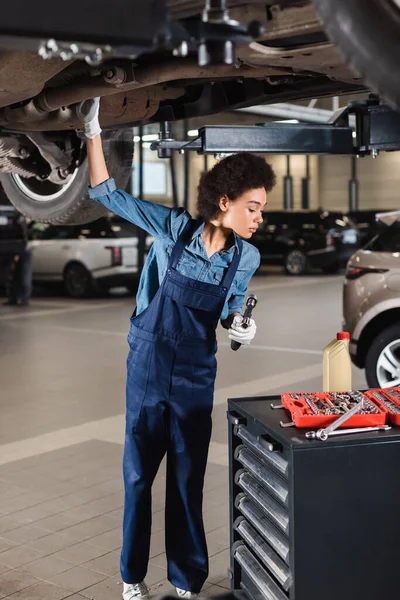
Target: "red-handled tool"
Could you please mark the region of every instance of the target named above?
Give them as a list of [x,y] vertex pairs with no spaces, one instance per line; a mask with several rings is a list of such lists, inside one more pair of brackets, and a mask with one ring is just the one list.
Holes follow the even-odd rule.
[[[254,309],[257,303],[257,298],[255,294],[250,294],[246,301],[246,307],[241,325],[244,329],[245,328],[249,327],[253,309]],[[231,349],[235,351],[241,347],[242,343],[232,340],[231,341]]]

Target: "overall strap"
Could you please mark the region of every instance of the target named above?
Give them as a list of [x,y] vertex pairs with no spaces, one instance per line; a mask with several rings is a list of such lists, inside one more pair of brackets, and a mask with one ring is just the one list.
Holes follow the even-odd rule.
[[236,237],[236,240],[238,248],[236,250],[233,258],[226,272],[222,281],[221,286],[229,290],[232,284],[235,275],[239,265],[240,260],[242,253],[243,244],[242,240],[238,237]]
[[186,246],[190,241],[193,234],[200,225],[202,221],[201,220],[189,219],[183,230],[177,240],[173,248],[170,259],[169,258],[168,268],[176,268],[178,262]]

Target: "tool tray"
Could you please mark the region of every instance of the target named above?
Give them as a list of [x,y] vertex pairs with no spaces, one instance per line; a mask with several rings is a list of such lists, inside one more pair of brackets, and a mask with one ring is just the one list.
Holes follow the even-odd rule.
[[400,426],[400,387],[391,387],[393,388],[376,389],[372,389],[365,392],[366,397],[367,395],[374,403],[379,405],[380,409],[386,413],[387,417],[387,421],[396,426]]
[[[325,428],[335,421],[344,413],[342,409],[340,413],[334,414],[325,414],[332,410],[331,404],[338,410],[337,402],[340,402],[340,394],[331,392],[317,393],[312,393],[300,392],[298,393],[286,393],[281,395],[282,404],[291,414],[292,420],[296,427],[301,428]],[[373,410],[376,412],[367,412],[363,411],[349,418],[341,427],[345,428],[377,426],[384,425],[391,416],[397,417],[400,425],[400,414],[396,415],[392,415],[387,408],[380,403],[370,391],[368,392],[360,392],[360,397],[363,397],[367,405],[367,410]],[[314,412],[310,405],[310,399],[318,410],[318,415]],[[381,392],[384,390],[372,390],[376,392]],[[399,393],[399,410],[400,408],[400,391]],[[347,395],[344,391],[342,395]]]

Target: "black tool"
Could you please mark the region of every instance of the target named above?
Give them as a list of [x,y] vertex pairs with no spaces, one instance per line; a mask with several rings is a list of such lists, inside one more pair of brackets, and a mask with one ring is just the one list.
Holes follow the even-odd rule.
[[[250,294],[246,301],[246,307],[241,325],[242,327],[246,328],[250,325],[250,321],[252,314],[252,312],[255,307],[257,303],[257,298],[254,294]],[[235,351],[241,347],[241,345],[238,341],[231,340],[231,349]]]

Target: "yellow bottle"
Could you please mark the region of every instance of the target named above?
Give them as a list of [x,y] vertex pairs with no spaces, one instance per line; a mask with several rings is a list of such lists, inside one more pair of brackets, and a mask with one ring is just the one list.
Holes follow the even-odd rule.
[[348,391],[352,389],[352,371],[351,360],[349,350],[350,334],[346,332],[339,332],[336,339],[332,340],[323,350],[323,391],[328,392],[335,392]]

